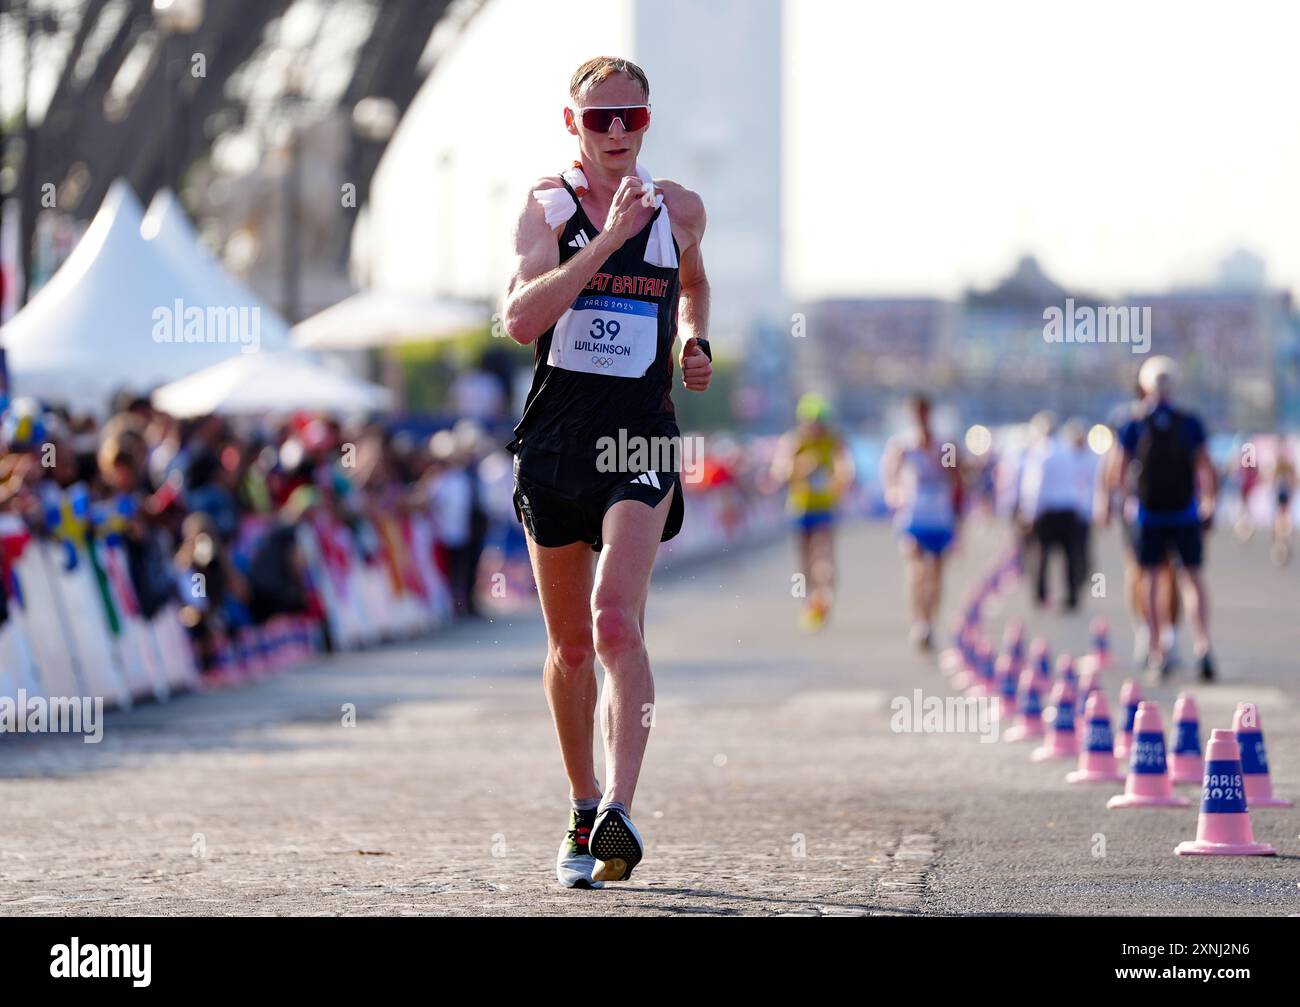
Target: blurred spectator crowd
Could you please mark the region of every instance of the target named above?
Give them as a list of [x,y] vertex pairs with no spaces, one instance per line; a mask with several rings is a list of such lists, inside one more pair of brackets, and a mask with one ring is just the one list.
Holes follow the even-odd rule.
[[428,437],[392,431],[377,423],[346,425],[326,416],[301,414],[276,422],[208,417],[182,421],[153,408],[145,397],[125,400],[102,422],[23,399],[10,404],[0,424],[0,517],[7,517],[0,592],[0,626],[21,588],[12,575],[13,564],[28,538],[59,542],[67,564],[95,561],[90,542],[113,542],[125,555],[132,604],[146,621],[176,602],[203,671],[221,667],[240,631],[285,615],[310,617],[320,625],[324,646],[333,648],[324,587],[305,552],[300,528],[314,525],[326,569],[332,564],[330,527],[347,529],[348,560],[383,568],[397,594],[413,594],[443,618],[477,616],[476,583],[480,558],[490,543],[499,555],[521,554],[522,542],[509,509],[510,461],[478,424],[468,420]]

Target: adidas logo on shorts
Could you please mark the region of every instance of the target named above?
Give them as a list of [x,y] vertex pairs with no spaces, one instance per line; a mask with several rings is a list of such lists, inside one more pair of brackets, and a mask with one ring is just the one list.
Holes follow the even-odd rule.
[[651,486],[657,490],[662,488],[656,472],[647,472],[631,480],[631,483]]

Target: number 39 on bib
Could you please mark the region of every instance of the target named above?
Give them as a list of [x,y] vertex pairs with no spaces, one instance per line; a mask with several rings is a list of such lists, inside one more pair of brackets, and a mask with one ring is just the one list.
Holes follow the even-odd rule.
[[657,303],[598,295],[578,297],[556,324],[547,361],[549,365],[567,370],[621,377],[637,378],[644,374],[656,357],[658,344]]

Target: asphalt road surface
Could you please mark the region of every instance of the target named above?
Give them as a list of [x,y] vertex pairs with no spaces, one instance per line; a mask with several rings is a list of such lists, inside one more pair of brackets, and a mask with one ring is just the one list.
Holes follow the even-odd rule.
[[[1197,809],[1106,811],[1114,787],[1067,787],[1060,764],[1032,764],[1025,745],[984,744],[977,733],[900,733],[890,729],[894,698],[946,694],[935,660],[914,656],[907,647],[899,555],[887,527],[856,524],[842,535],[842,596],[830,626],[814,637],[798,630],[788,545],[782,542],[657,574],[647,632],[658,685],[657,720],[633,812],[649,849],[633,881],[598,892],[565,891],[553,882],[553,858],[567,818],[566,790],[539,680],[544,638],[536,612],[452,629],[436,638],[330,659],[263,682],[109,715],[101,745],[55,736],[0,738],[0,912],[7,915],[428,914],[1300,914],[1300,811],[1259,809],[1253,816],[1256,836],[1278,846],[1277,858],[1177,858],[1172,847],[1195,834]],[[1300,566],[1275,570],[1262,540],[1242,545],[1222,533],[1209,550],[1222,684],[1192,688],[1200,704],[1203,730],[1227,725],[1239,699],[1260,703],[1278,793],[1300,799]],[[950,574],[949,610],[1006,541],[1000,526],[971,524]],[[1058,649],[1084,649],[1087,619],[1030,612],[1022,590],[1002,604],[989,629],[1016,612]],[[1096,549],[1108,596],[1090,605],[1113,620],[1116,655],[1126,660],[1133,641],[1122,611],[1120,557],[1114,531]],[[1187,672],[1169,688],[1149,691],[1169,720],[1176,686],[1191,683]],[[1122,672],[1105,680],[1114,707]]]

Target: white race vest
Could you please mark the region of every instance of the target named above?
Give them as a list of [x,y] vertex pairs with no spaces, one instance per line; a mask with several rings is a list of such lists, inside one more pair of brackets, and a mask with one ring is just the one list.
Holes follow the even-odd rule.
[[629,378],[640,378],[656,358],[658,347],[657,303],[619,297],[594,294],[580,296],[556,323],[547,362],[551,366],[574,371]]

